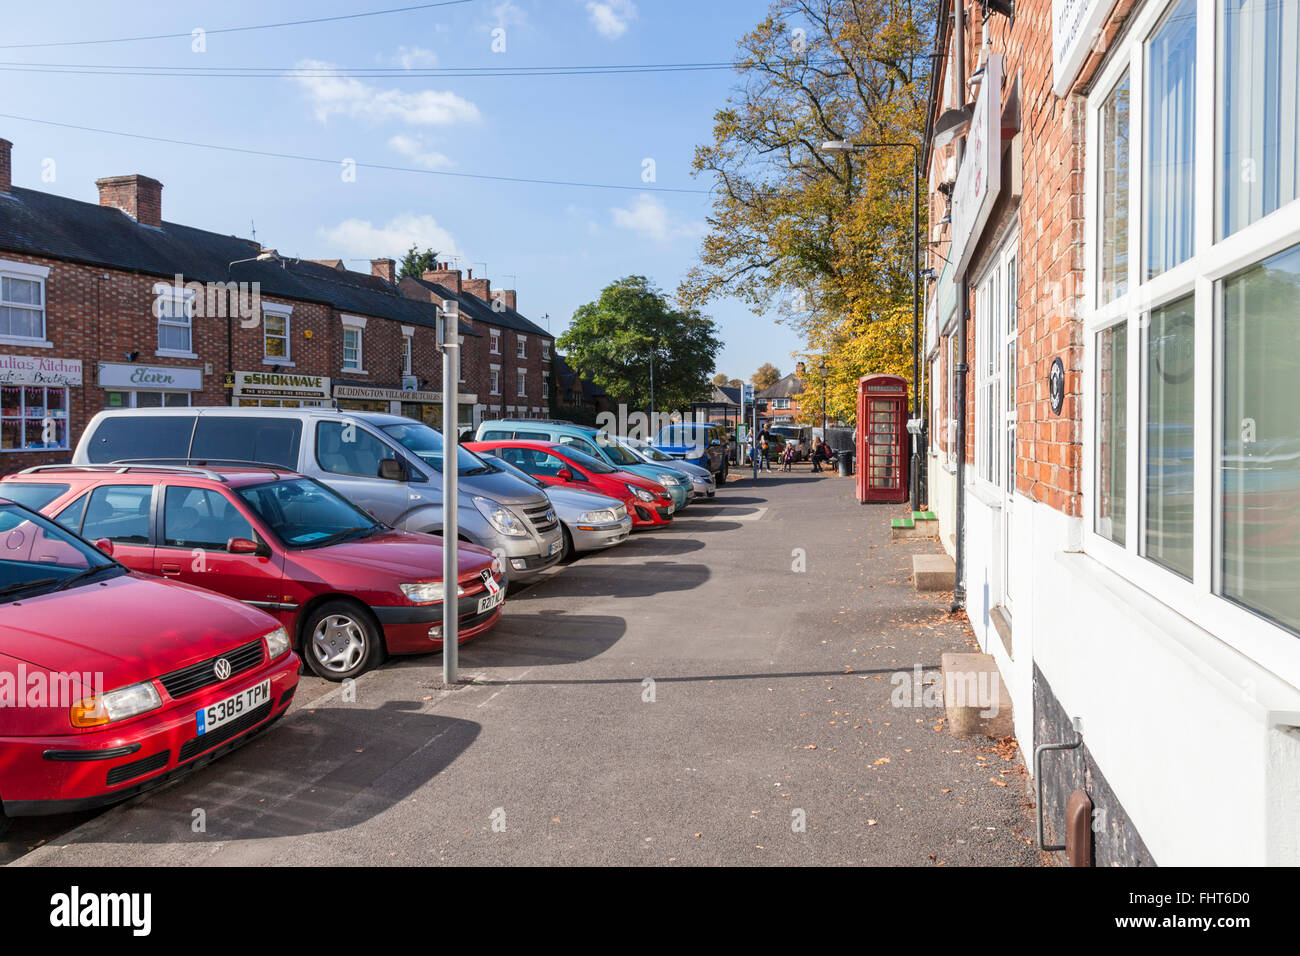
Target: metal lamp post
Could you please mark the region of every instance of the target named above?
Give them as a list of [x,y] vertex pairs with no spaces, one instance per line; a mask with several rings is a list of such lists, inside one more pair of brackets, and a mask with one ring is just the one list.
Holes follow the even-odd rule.
[[443,644],[443,680],[448,686],[458,681],[458,614],[459,608],[458,567],[458,406],[459,359],[458,310],[456,300],[443,300],[442,372],[443,378],[443,451],[442,498],[443,520],[443,563],[442,574],[444,591],[442,628]]
[[[913,275],[912,288],[913,310],[913,350],[912,419],[919,418],[920,386],[920,309],[919,284],[920,280],[919,191],[920,170],[919,159],[919,148],[916,144],[904,142],[873,142],[853,143],[841,140],[827,141],[821,146],[824,152],[847,154],[857,150],[876,148],[906,148],[911,150],[913,155],[912,209],[913,215]],[[920,509],[920,491],[924,484],[923,470],[925,459],[924,444],[927,440],[923,423],[921,433],[917,436],[911,462],[911,506],[914,511]],[[859,423],[859,428],[864,427],[864,423]]]

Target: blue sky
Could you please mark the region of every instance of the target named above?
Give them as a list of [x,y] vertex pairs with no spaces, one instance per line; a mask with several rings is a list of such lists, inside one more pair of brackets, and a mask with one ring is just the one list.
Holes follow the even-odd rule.
[[[133,67],[314,69],[312,76],[222,77],[83,75],[0,71],[0,112],[110,130],[340,160],[324,164],[220,152],[0,119],[0,137],[13,140],[15,184],[94,201],[97,177],[139,172],[164,182],[164,218],[213,230],[256,238],[288,256],[349,259],[351,268],[366,270],[369,258],[399,257],[412,241],[432,246],[501,286],[518,288],[520,311],[559,334],[577,306],[594,298],[606,283],[629,273],[646,274],[670,293],[694,260],[708,205],[707,195],[644,191],[643,161],[652,159],[658,188],[707,189],[688,174],[693,147],[711,137],[712,118],[736,79],[730,71],[539,77],[403,77],[403,69],[711,62],[731,59],[737,39],[765,14],[766,0],[473,0],[445,8],[267,30],[208,34],[204,52],[194,52],[191,37],[59,47],[0,48],[4,64],[107,64]],[[292,2],[132,3],[127,17],[118,4],[50,2],[8,5],[0,46],[203,31],[406,6],[411,0],[296,0]],[[765,360],[788,372],[799,340],[790,329],[731,300],[710,306],[725,345],[717,369],[745,379]],[[341,160],[406,167],[631,186],[631,191],[505,183],[359,168],[354,182],[343,182]],[[390,70],[379,78],[330,75],[330,66]]]

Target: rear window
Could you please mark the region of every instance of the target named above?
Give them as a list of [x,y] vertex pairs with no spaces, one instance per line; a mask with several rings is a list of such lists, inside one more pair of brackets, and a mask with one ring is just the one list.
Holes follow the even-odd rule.
[[7,482],[0,485],[0,498],[5,498],[34,510],[38,511],[55,499],[69,490],[70,485],[54,483],[31,483]]
[[197,460],[218,461],[247,461],[278,465],[291,469],[298,468],[302,423],[298,419],[252,416],[204,416],[199,419],[194,435],[192,457]]
[[514,438],[521,440],[527,440],[544,442],[548,442],[552,440],[550,433],[519,431],[515,431]]
[[87,461],[96,464],[133,459],[184,459],[188,457],[189,444],[196,416],[181,415],[169,416],[135,416],[123,415],[103,419],[88,440],[86,452]]
[[504,430],[494,429],[485,431],[479,441],[497,441],[510,440],[513,436],[511,432]]

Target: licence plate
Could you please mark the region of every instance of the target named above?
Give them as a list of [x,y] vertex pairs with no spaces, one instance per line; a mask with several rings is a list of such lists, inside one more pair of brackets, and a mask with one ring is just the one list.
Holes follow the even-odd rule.
[[495,593],[489,594],[481,598],[478,603],[477,613],[481,614],[494,608],[504,600],[504,590],[499,590]]
[[269,700],[271,680],[267,679],[262,682],[196,712],[197,734],[201,736],[255,709]]
[[563,540],[562,539],[552,543],[549,551],[549,555],[553,555],[558,553],[562,550],[563,544]]

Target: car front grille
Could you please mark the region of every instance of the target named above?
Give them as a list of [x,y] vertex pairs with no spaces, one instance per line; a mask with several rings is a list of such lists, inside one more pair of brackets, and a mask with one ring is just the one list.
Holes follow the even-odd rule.
[[214,671],[215,662],[224,657],[229,663],[232,677],[257,666],[262,662],[263,645],[260,638],[222,654],[163,675],[157,678],[170,696],[176,699],[219,682]]
[[181,748],[177,763],[182,763],[204,752],[231,740],[255,726],[271,714],[272,704],[268,702],[209,733],[190,739]]
[[167,749],[154,755],[124,764],[108,770],[106,784],[112,786],[147,774],[162,768],[167,764],[170,754]]
[[481,625],[490,619],[497,611],[501,605],[498,606],[481,613],[474,613],[461,616],[458,620],[458,630],[466,630]]
[[536,531],[543,534],[550,532],[558,526],[558,522],[554,515],[552,506],[549,503],[532,507],[525,507],[523,511]]

